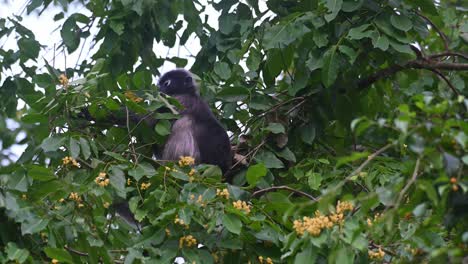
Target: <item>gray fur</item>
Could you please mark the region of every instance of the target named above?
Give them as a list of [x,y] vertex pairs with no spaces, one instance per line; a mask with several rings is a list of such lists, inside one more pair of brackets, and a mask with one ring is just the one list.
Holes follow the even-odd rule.
[[171,133],[164,148],[162,156],[163,160],[170,160],[172,161],[179,160],[181,156],[189,156],[193,157],[196,161],[200,161],[200,155],[199,148],[197,144],[193,134],[192,121],[190,116],[183,116],[183,117],[174,122]]

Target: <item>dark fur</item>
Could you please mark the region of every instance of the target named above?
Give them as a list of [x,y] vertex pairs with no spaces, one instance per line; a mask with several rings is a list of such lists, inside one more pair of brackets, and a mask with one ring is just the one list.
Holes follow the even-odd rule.
[[159,81],[160,91],[176,98],[184,107],[181,113],[181,117],[173,123],[171,134],[164,147],[162,154],[162,158],[166,160],[177,160],[182,156],[190,156],[194,157],[197,163],[203,163],[216,165],[220,167],[224,173],[230,168],[232,160],[231,148],[229,138],[226,131],[212,113],[207,103],[202,100],[198,94],[191,73],[182,69],[177,69],[168,72],[161,77]]

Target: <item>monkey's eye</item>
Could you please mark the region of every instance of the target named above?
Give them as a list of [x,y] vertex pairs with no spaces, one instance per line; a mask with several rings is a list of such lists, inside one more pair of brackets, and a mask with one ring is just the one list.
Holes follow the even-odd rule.
[[167,80],[162,84],[166,87],[169,87],[171,83],[171,80]]

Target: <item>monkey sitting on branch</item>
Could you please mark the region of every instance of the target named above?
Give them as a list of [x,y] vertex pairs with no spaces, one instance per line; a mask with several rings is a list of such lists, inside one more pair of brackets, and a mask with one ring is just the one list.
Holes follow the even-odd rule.
[[197,91],[197,87],[190,72],[183,69],[175,69],[164,74],[160,79],[158,85],[162,93],[169,95],[175,98],[182,104],[184,108],[179,119],[172,124],[171,133],[167,141],[164,146],[161,156],[163,160],[177,160],[182,156],[190,156],[194,158],[196,163],[210,164],[219,166],[224,174],[230,169],[232,161],[232,157],[230,141],[226,131],[215,117],[207,103],[202,100]]

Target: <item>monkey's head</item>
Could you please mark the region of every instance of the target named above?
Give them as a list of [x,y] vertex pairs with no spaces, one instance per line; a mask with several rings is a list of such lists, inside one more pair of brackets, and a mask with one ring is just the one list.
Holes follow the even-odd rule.
[[162,75],[162,76],[159,80],[158,85],[161,92],[169,95],[196,94],[196,86],[191,73],[184,69],[176,69],[168,72]]

